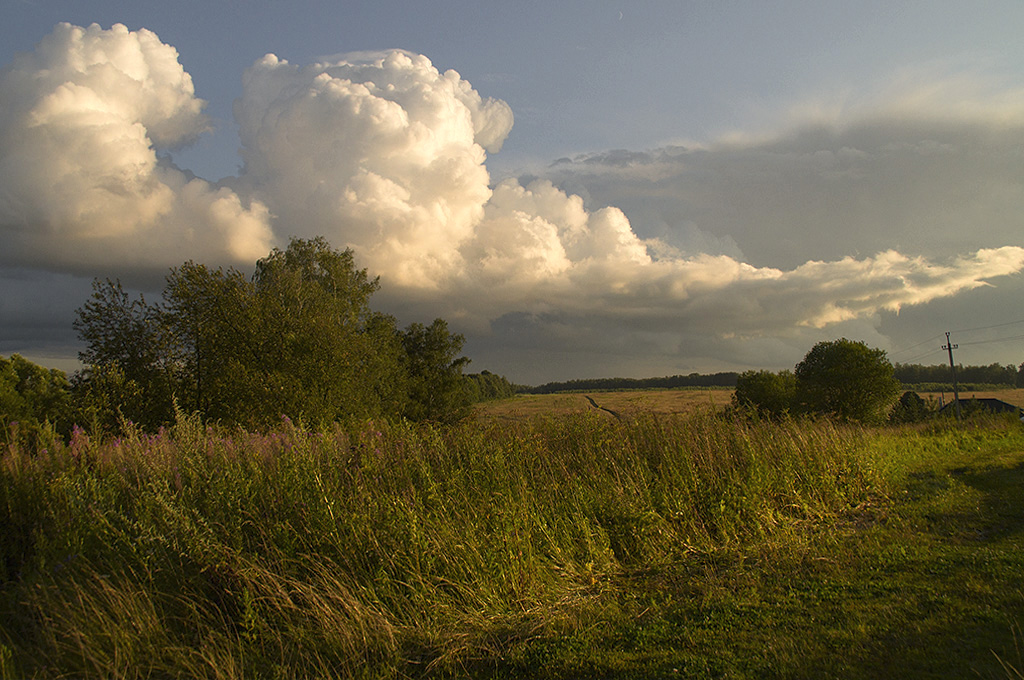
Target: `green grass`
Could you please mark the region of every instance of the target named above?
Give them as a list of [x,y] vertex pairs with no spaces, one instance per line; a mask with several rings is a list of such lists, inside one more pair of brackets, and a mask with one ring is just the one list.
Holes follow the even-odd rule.
[[0,466],[0,677],[540,677],[864,678],[869,677],[1020,677],[1019,626],[1024,620],[1024,427],[998,418],[894,430],[867,430],[821,422],[759,422],[708,411],[677,417],[639,415],[618,421],[593,413],[489,427],[472,423],[451,427],[379,423],[315,434],[287,422],[273,434],[220,431],[183,416],[171,431],[102,440],[77,432],[69,444],[54,441],[41,451],[7,447]]

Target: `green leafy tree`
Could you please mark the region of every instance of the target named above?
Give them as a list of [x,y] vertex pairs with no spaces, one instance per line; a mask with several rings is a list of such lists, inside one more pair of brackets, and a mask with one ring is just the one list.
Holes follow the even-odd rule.
[[871,348],[864,343],[843,339],[817,343],[795,368],[797,400],[803,410],[811,413],[828,414],[843,420],[870,423],[884,422],[900,392],[901,386],[894,376],[894,369],[883,350]]
[[463,335],[449,333],[447,323],[442,319],[436,319],[429,327],[419,323],[410,324],[402,335],[402,343],[405,350],[409,379],[409,402],[406,409],[406,416],[413,420],[432,420],[446,422],[458,420],[468,414],[470,403],[470,395],[461,369],[470,362],[468,358],[459,356],[464,342]]
[[515,394],[515,387],[503,376],[485,370],[477,374],[468,374],[464,376],[469,399],[471,403],[475,403],[509,397]]
[[176,394],[180,407],[187,411],[197,411],[211,419],[247,423],[254,420],[253,405],[254,385],[262,383],[256,376],[265,360],[262,352],[259,321],[254,298],[254,285],[236,270],[213,269],[201,264],[189,262],[171,270],[167,278],[160,318],[170,340],[169,354],[176,369],[178,390]]
[[753,407],[770,416],[777,417],[791,411],[794,407],[796,396],[796,379],[792,371],[787,370],[776,373],[764,370],[758,371],[745,371],[738,376],[733,399],[735,404],[742,407]]
[[895,423],[910,423],[919,422],[925,419],[932,411],[929,407],[928,403],[923,399],[915,391],[905,391],[900,398],[890,415],[890,420]]
[[16,353],[6,359],[0,356],[0,430],[10,435],[15,431],[21,437],[36,439],[47,429],[66,435],[70,430],[72,416],[69,383],[65,373],[56,369],[48,369],[25,359]]
[[93,291],[88,301],[77,310],[73,326],[87,346],[78,356],[87,367],[74,381],[75,392],[96,397],[99,386],[88,386],[94,378],[109,388],[111,375],[117,374],[116,384],[137,397],[118,402],[119,413],[98,414],[99,402],[94,400],[87,405],[100,420],[109,421],[122,417],[148,427],[154,427],[172,418],[171,404],[175,386],[174,368],[169,351],[169,340],[162,325],[160,308],[147,304],[142,294],[133,299],[117,280],[98,280],[93,281]]
[[[334,251],[322,237],[311,240],[293,239],[285,251],[277,250],[258,262],[254,279],[256,300],[262,326],[262,348],[269,388],[278,391],[278,401],[288,409],[280,412],[317,422],[328,422],[349,417],[364,417],[400,412],[405,406],[406,382],[401,341],[393,317],[372,311],[369,303],[380,282],[355,266],[352,250]],[[265,395],[273,402],[274,393]]]
[[[74,375],[71,381],[74,404],[73,422],[94,432],[105,431],[118,431],[126,420],[152,427],[152,423],[145,423],[136,416],[147,413],[151,408],[151,397],[142,385],[127,377],[117,362],[96,364]],[[161,411],[169,405],[161,404]]]
[[293,239],[285,250],[276,249],[257,262],[253,277],[189,262],[170,270],[160,306],[149,306],[141,296],[133,300],[117,282],[96,282],[93,297],[79,310],[76,328],[88,346],[82,357],[90,366],[78,385],[91,421],[108,428],[124,417],[152,427],[172,417],[174,402],[187,411],[199,411],[205,418],[248,425],[269,425],[285,414],[315,425],[353,418],[401,416],[417,419],[451,420],[466,412],[468,398],[461,368],[468,360],[458,356],[464,338],[449,333],[445,322],[439,319],[429,326],[414,324],[400,333],[393,317],[373,311],[369,303],[380,282],[355,266],[352,250],[336,251],[322,237],[310,240]]

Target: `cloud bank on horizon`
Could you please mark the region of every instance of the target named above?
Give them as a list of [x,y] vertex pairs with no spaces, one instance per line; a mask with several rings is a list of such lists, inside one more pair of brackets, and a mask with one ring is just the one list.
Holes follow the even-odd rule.
[[[268,53],[244,72],[242,96],[234,103],[243,165],[238,175],[211,182],[178,168],[169,155],[208,130],[202,104],[174,49],[149,31],[60,24],[30,53],[20,55],[0,73],[0,226],[1,265],[105,277],[125,270],[162,273],[188,259],[245,268],[291,237],[325,236],[335,247],[352,247],[361,266],[382,277],[384,302],[419,318],[443,316],[470,337],[522,345],[588,342],[593,352],[679,354],[681,341],[725,362],[739,339],[768,342],[839,324],[869,321],[878,314],[955,295],[1024,270],[1024,248],[1017,246],[1024,189],[1019,167],[1024,125],[1024,95],[956,96],[972,105],[935,106],[955,94],[945,87],[908,91],[869,109],[803,119],[777,134],[728,138],[712,145],[584,155],[541,170],[529,181],[510,178],[494,182],[486,167],[487,153],[497,153],[513,127],[513,111],[501,100],[483,98],[456,71],[441,72],[424,56],[403,51],[346,54],[299,66]],[[983,237],[966,226],[992,214],[1002,217]]]

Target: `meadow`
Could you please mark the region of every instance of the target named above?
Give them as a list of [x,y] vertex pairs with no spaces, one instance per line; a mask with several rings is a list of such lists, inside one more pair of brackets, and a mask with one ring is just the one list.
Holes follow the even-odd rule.
[[490,423],[499,422],[515,422],[537,418],[559,417],[593,411],[599,412],[605,409],[621,416],[632,417],[642,414],[667,415],[679,415],[692,413],[704,409],[718,409],[730,406],[734,390],[730,388],[685,388],[681,389],[665,389],[565,392],[538,395],[520,394],[513,398],[482,402],[474,406],[476,422]]
[[180,412],[175,426],[151,435],[131,428],[119,438],[74,433],[69,443],[54,438],[38,448],[7,444],[0,467],[0,677],[213,678],[346,677],[728,678],[1021,677],[1020,626],[1024,618],[1024,428],[1013,418],[983,418],[874,429],[810,420],[772,422],[725,410],[728,392],[710,390],[698,396],[713,403],[668,412],[671,396],[646,395],[662,409],[591,393],[598,405],[621,413],[614,418],[579,395],[549,395],[565,408],[552,414],[523,407],[531,400],[490,404],[472,420],[451,426],[370,421],[318,432],[286,420],[270,434],[218,428]]
[[[541,417],[564,415],[602,409],[607,409],[621,415],[632,416],[642,413],[665,415],[687,414],[702,408],[720,409],[731,405],[733,388],[699,388],[568,392],[538,395],[519,395],[514,398],[480,403],[475,406],[477,419],[486,422],[504,422]],[[1003,388],[983,390],[963,390],[960,395],[962,400],[994,398],[1016,405],[1024,405],[1024,388]],[[952,402],[953,391],[940,392],[920,391],[919,396],[937,408],[939,404]]]

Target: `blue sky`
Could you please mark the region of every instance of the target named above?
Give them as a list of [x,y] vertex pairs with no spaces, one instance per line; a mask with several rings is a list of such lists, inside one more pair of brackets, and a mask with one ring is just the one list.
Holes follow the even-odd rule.
[[[70,323],[94,276],[118,276],[153,294],[165,269],[189,258],[245,268],[265,248],[324,232],[339,247],[350,246],[384,285],[378,302],[405,322],[443,316],[466,336],[472,370],[490,369],[522,382],[608,375],[644,376],[731,369],[792,367],[815,341],[846,335],[885,348],[896,361],[942,362],[943,331],[963,331],[963,363],[1021,362],[1021,228],[1024,216],[1024,56],[1024,4],[1017,2],[614,2],[510,3],[28,2],[0,2],[0,180],[0,233],[11,246],[0,258],[0,350],[68,368],[76,350]],[[78,68],[88,53],[129,74],[124,47],[152,44],[149,80],[136,97]],[[409,125],[401,139],[366,107],[386,105]],[[101,31],[63,32],[45,55],[36,46],[61,22]],[[398,95],[344,90],[339,85],[392,82]],[[326,109],[303,95],[321,87],[337,99]],[[46,114],[48,137],[22,126]],[[268,127],[268,111],[290,120],[288,129]],[[325,138],[337,152],[310,164]],[[111,142],[107,135],[119,125],[138,131]],[[72,80],[77,96],[53,96]],[[190,77],[195,93],[185,93],[178,71]],[[418,105],[413,89],[430,94],[429,106]],[[106,123],[89,117],[101,99]],[[385,59],[389,49],[405,50],[406,60]],[[470,96],[453,91],[449,68]]]

